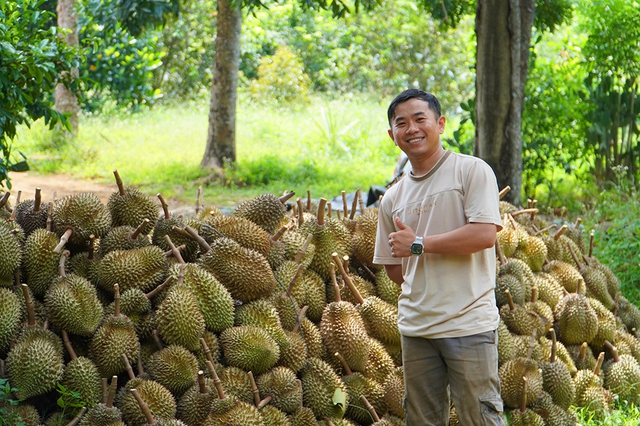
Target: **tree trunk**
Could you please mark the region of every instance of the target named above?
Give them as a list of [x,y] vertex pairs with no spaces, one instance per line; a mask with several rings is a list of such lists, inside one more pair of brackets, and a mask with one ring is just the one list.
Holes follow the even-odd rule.
[[[58,0],[56,11],[57,11],[57,24],[59,28],[71,30],[63,36],[68,46],[77,46],[79,42],[78,37],[77,23],[78,19],[74,9],[76,0]],[[55,109],[61,113],[68,114],[68,118],[72,126],[72,134],[76,136],[78,127],[78,115],[79,109],[77,96],[62,83],[58,83],[54,89]],[[72,79],[78,77],[78,69],[71,69]]]
[[234,163],[236,159],[235,150],[235,122],[237,95],[237,87],[240,56],[240,40],[242,16],[240,6],[232,8],[230,0],[217,0],[217,29],[215,61],[211,91],[208,131],[206,149],[201,163],[201,167],[220,171],[226,162]]
[[535,0],[478,0],[476,14],[477,53],[476,58],[476,116],[475,155],[485,160],[495,171],[500,189],[509,185],[512,190],[505,196],[506,200],[519,206],[522,189],[522,153],[521,120],[524,103],[524,90],[528,68],[530,41],[535,9]]

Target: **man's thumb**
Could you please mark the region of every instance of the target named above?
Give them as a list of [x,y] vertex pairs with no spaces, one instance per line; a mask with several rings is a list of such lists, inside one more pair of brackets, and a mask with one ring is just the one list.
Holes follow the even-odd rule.
[[397,227],[398,225],[399,230],[404,230],[406,227],[406,225],[401,221],[399,217],[396,217],[395,220]]

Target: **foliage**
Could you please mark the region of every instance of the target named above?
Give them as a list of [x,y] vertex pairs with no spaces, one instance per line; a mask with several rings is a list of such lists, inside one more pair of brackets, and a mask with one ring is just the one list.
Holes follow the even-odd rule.
[[105,35],[114,32],[121,28],[129,34],[133,36],[139,36],[147,29],[159,27],[165,24],[167,19],[178,14],[180,1],[178,0],[87,0],[87,9],[92,18],[104,29]]
[[4,378],[0,378],[0,426],[24,426],[25,422],[21,418],[15,411],[10,408],[18,405],[19,401],[12,398],[12,394],[18,390],[11,387],[8,379]]
[[304,102],[308,101],[309,91],[311,83],[309,77],[305,74],[302,62],[288,46],[280,46],[272,56],[266,56],[261,59],[258,69],[258,78],[252,81],[248,89],[254,100],[261,102],[272,100],[281,103],[289,103]]
[[8,171],[23,171],[28,169],[24,155],[20,152],[20,158],[13,157],[11,142],[16,133],[16,126],[23,124],[27,125],[33,120],[44,118],[45,123],[52,129],[58,121],[69,127],[69,122],[64,116],[53,109],[53,91],[62,73],[77,65],[74,52],[58,37],[57,28],[49,25],[52,15],[48,12],[40,10],[41,0],[0,1],[0,85],[3,95],[0,99],[0,144],[2,151],[0,158],[0,187],[6,185],[11,188],[8,178]]
[[579,426],[635,426],[640,424],[640,408],[625,401],[618,401],[614,406],[613,411],[602,419],[594,415],[594,413],[583,407],[579,407],[575,409]]

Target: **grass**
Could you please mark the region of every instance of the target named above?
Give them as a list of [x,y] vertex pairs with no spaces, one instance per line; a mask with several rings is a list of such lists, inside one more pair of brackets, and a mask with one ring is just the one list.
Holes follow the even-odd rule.
[[113,169],[118,170],[126,185],[134,185],[151,195],[161,191],[165,196],[193,200],[198,186],[202,184],[205,202],[216,205],[230,205],[263,192],[281,193],[285,190],[294,190],[301,195],[310,190],[314,198],[332,198],[344,190],[352,192],[359,188],[366,191],[370,185],[384,185],[390,177],[399,152],[386,135],[386,106],[377,101],[361,97],[345,96],[338,101],[315,97],[309,105],[292,109],[266,104],[260,105],[241,98],[237,112],[236,164],[226,169],[226,179],[222,181],[214,179],[199,167],[204,151],[208,125],[208,100],[189,104],[162,106],[135,114],[115,114],[99,117],[82,117],[78,137],[74,140],[65,140],[48,131],[42,124],[36,123],[29,129],[21,128],[14,146],[25,154],[34,173],[67,173],[77,177],[97,179],[106,182],[113,182]]
[[604,418],[598,418],[585,408],[576,408],[576,417],[580,426],[637,426],[640,422],[640,407],[622,401],[615,404],[611,413],[607,414]]

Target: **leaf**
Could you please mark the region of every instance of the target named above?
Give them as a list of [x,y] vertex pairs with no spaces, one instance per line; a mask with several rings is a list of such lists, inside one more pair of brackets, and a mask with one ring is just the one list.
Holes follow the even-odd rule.
[[333,395],[332,400],[333,404],[336,405],[341,406],[339,407],[343,408],[346,406],[347,394],[343,392],[341,388],[336,388]]
[[25,172],[29,170],[30,170],[30,168],[26,160],[24,160],[17,163],[12,164],[9,168],[10,171],[19,172]]

